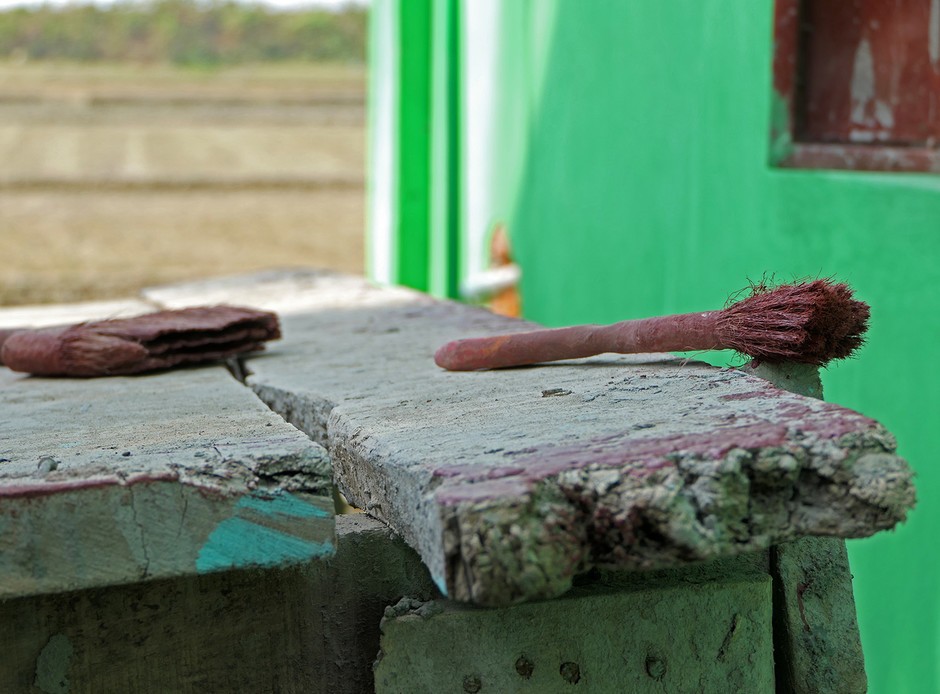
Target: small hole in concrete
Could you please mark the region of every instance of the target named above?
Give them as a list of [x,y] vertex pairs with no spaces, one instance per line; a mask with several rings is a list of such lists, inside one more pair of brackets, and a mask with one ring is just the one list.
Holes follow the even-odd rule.
[[463,678],[463,690],[469,694],[474,694],[481,691],[482,687],[482,683],[479,677],[475,675],[468,675]]
[[666,673],[666,662],[662,658],[652,655],[648,655],[645,662],[645,668],[648,676],[658,681],[662,680]]
[[525,679],[531,678],[534,670],[534,664],[524,656],[520,656],[515,663],[515,669],[518,674]]
[[573,662],[565,662],[561,664],[559,671],[563,679],[570,684],[576,684],[581,680],[580,668],[578,664]]

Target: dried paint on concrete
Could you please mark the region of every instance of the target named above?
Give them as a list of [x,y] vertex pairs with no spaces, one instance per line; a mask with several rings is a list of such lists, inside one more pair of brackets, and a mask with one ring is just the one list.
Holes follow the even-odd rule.
[[570,587],[573,576],[595,564],[647,570],[761,548],[803,535],[865,536],[900,523],[914,503],[912,476],[890,433],[875,421],[837,405],[783,391],[754,376],[662,355],[604,356],[531,368],[465,373],[444,372],[433,364],[434,351],[449,339],[527,329],[534,326],[400,289],[379,289],[353,277],[296,271],[197,283],[148,292],[148,298],[173,307],[208,301],[228,301],[284,311],[284,339],[268,355],[251,361],[246,381],[268,405],[329,449],[340,488],[352,502],[388,523],[419,551],[439,585],[453,598],[492,605],[559,595]]

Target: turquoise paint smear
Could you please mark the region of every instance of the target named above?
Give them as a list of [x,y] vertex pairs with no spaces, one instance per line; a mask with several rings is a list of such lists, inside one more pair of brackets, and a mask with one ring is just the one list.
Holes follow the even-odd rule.
[[330,556],[335,549],[331,542],[317,542],[300,538],[238,518],[231,518],[219,524],[202,547],[196,560],[196,570],[201,573],[248,566],[269,567],[306,561],[317,557]]
[[448,593],[446,584],[446,580],[441,576],[437,575],[433,575],[432,579],[436,585],[443,596],[447,597]]
[[299,499],[291,494],[284,492],[261,494],[256,492],[254,495],[242,497],[236,504],[236,509],[249,509],[267,516],[287,516],[301,518],[330,518],[333,514],[329,511]]

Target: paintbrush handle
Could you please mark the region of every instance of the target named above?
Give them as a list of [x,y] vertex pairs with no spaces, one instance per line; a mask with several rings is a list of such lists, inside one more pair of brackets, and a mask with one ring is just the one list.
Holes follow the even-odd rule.
[[694,351],[720,348],[716,327],[718,312],[706,312],[674,315],[619,322],[611,325],[585,325],[458,340],[446,344],[437,351],[434,358],[437,365],[445,369],[460,371],[518,366],[568,359],[582,358],[604,353],[649,353],[679,351]]
[[22,329],[14,328],[0,328],[0,366],[4,366],[3,355],[3,345],[7,338]]

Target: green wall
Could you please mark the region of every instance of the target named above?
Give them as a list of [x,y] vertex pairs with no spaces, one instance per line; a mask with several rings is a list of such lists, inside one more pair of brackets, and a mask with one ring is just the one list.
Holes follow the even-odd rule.
[[[940,424],[940,379],[931,362],[940,341],[940,177],[917,175],[778,170],[768,165],[771,110],[772,1],[760,0],[469,0],[460,5],[464,18],[485,3],[498,2],[498,25],[484,43],[462,45],[464,70],[476,51],[496,51],[500,60],[493,113],[461,112],[461,120],[488,117],[497,124],[489,141],[462,142],[461,148],[488,147],[494,172],[482,217],[507,223],[522,271],[525,316],[550,325],[614,321],[629,317],[721,307],[731,293],[769,272],[779,280],[822,275],[849,281],[873,309],[869,343],[855,359],[831,367],[823,374],[827,398],[881,420],[898,436],[901,451],[918,471],[919,506],[900,530],[849,544],[871,693],[900,694],[940,691],[940,568],[933,534],[940,529],[940,473],[932,460]],[[485,229],[459,228],[462,236],[487,233]]]

